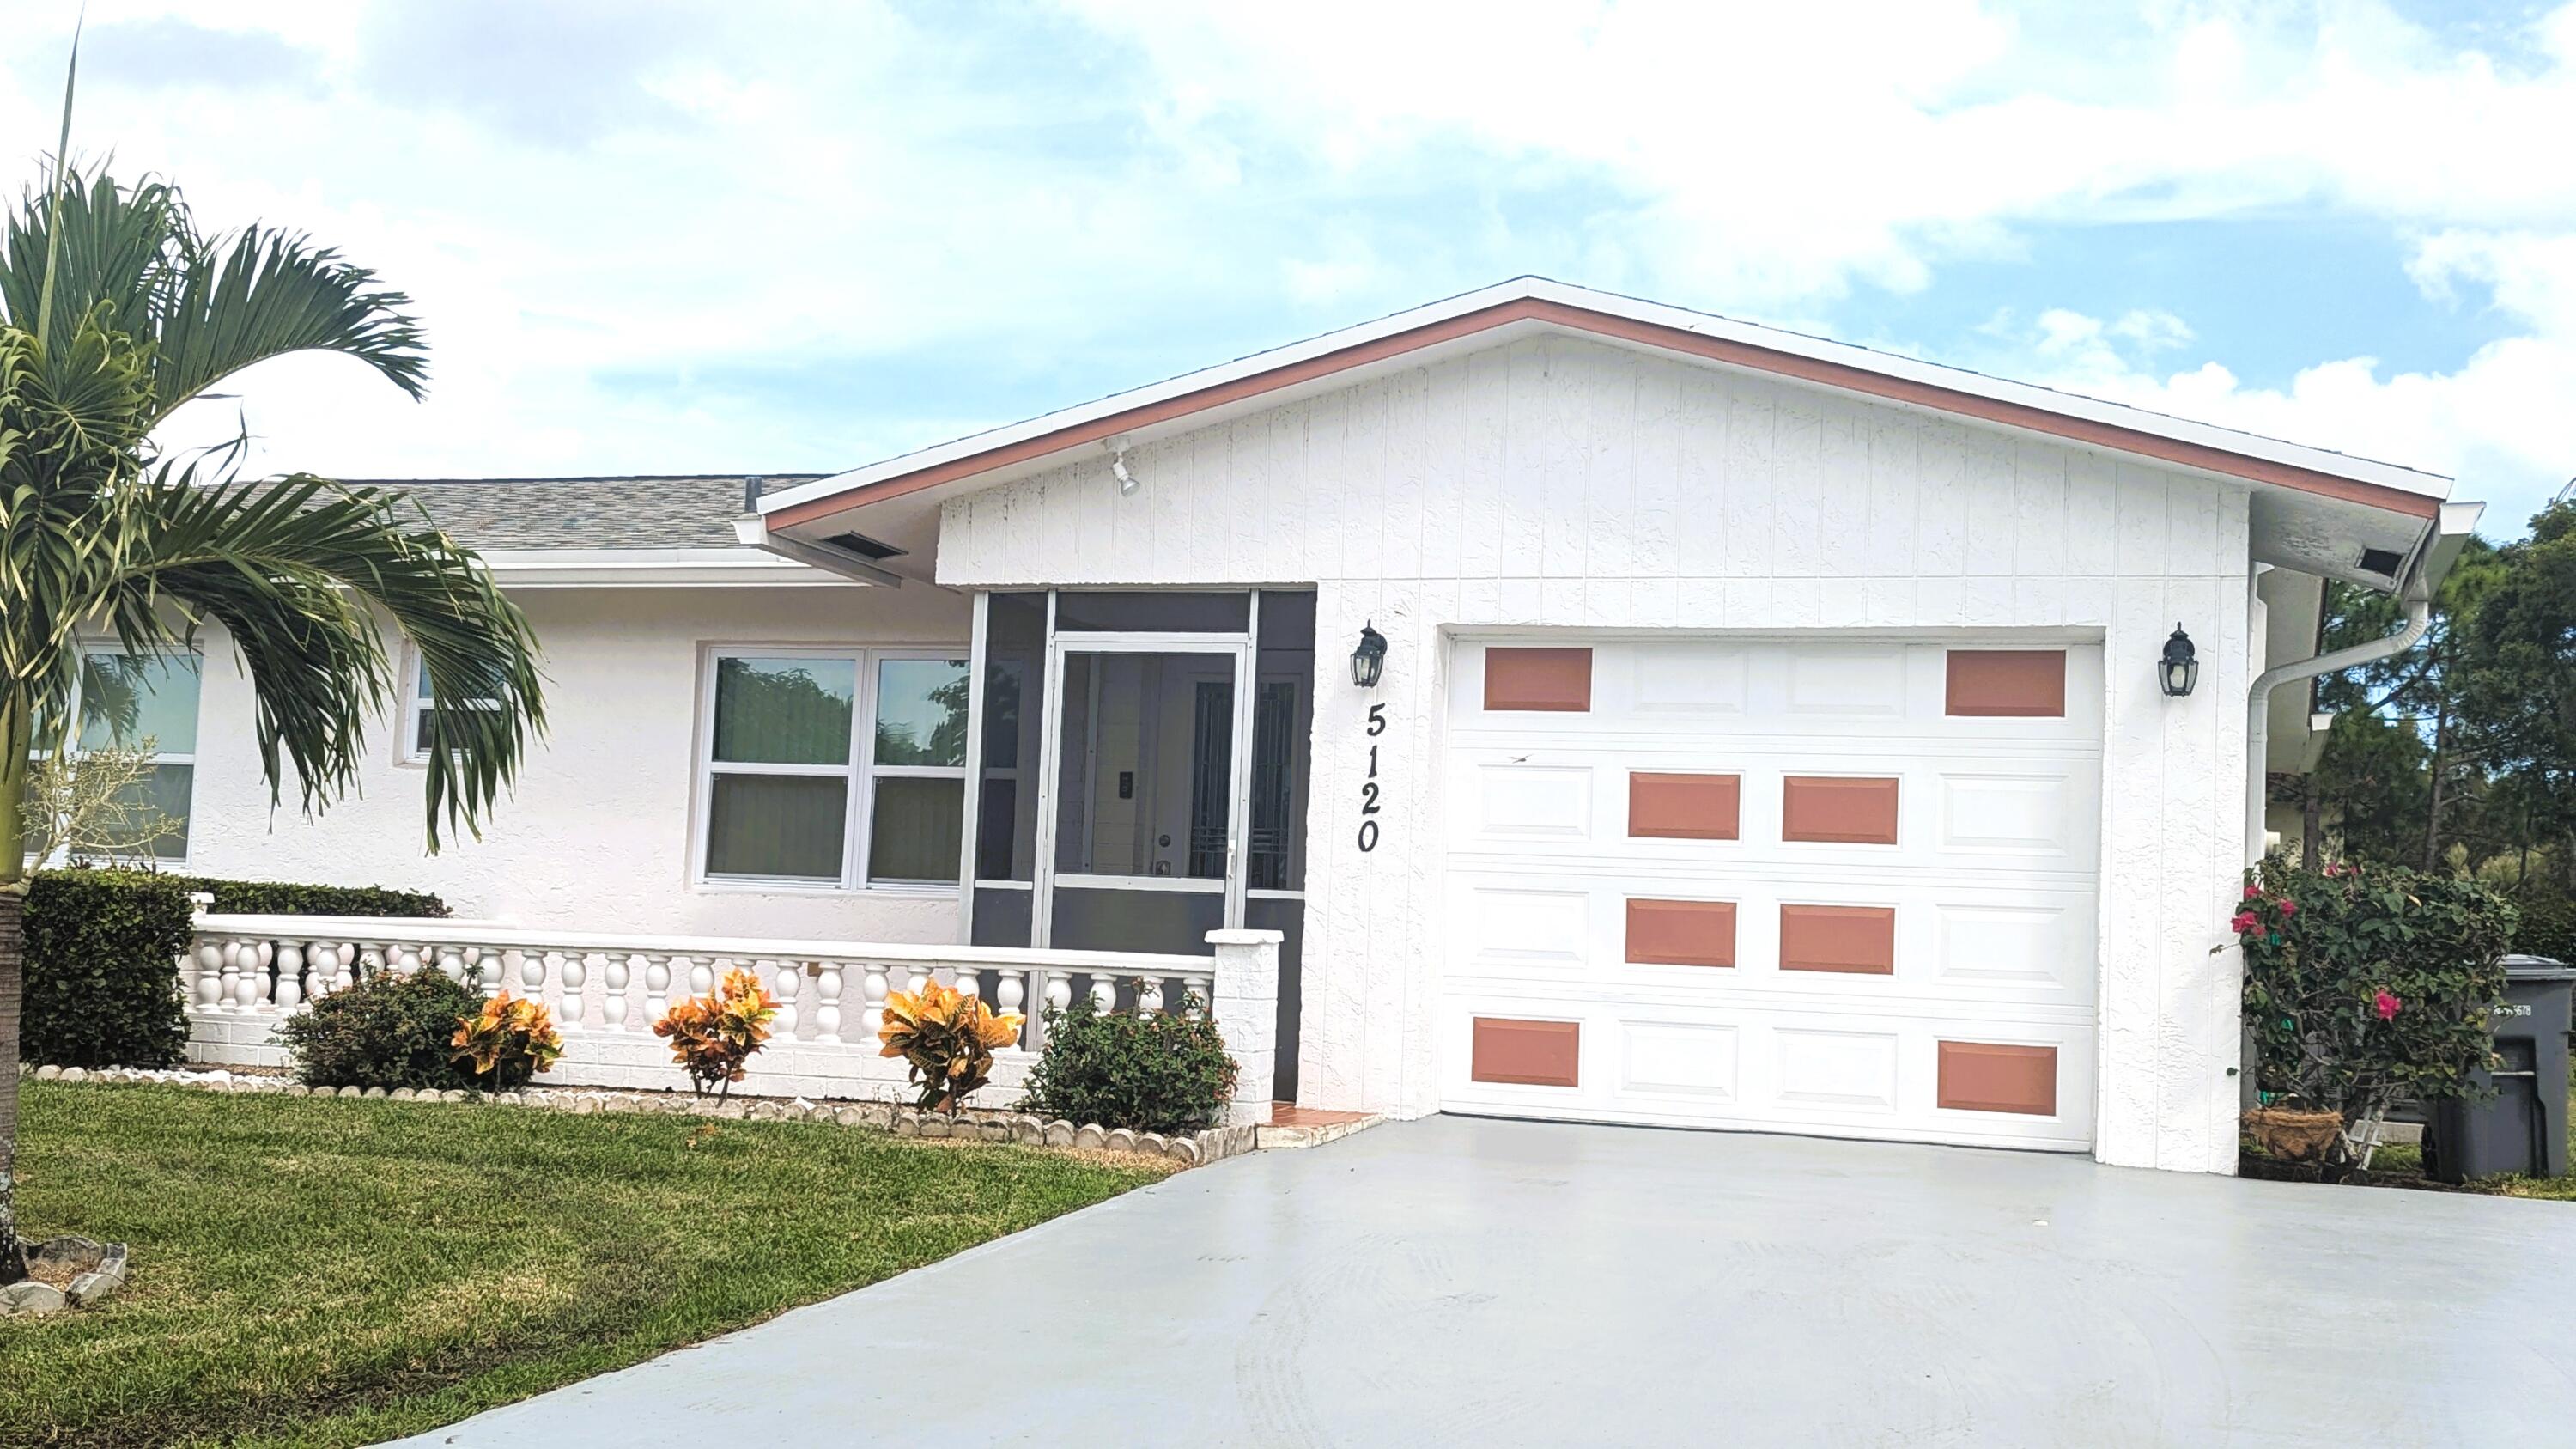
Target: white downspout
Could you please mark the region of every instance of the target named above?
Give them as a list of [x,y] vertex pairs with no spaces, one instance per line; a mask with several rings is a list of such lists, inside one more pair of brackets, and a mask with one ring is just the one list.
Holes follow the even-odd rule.
[[2256,678],[2249,691],[2248,720],[2248,784],[2245,851],[2247,865],[2259,863],[2264,853],[2266,804],[2268,795],[2268,705],[2270,693],[2280,685],[2386,658],[2415,645],[2429,628],[2430,589],[2423,579],[2426,550],[2420,550],[2401,588],[2406,610],[2405,624],[2395,635],[2272,668]]

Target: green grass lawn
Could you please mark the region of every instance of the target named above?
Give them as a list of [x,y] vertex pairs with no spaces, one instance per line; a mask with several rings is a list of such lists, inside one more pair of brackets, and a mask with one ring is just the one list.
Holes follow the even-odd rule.
[[[645,1115],[578,1116],[516,1108],[210,1094],[185,1088],[22,1082],[19,1218],[31,1237],[74,1232],[133,1245],[129,1284],[101,1308],[38,1320],[0,1320],[0,1446],[353,1445],[411,1433],[645,1358],[898,1273],[1156,1179],[1163,1173],[1009,1145],[914,1141],[858,1127]],[[924,1348],[954,1346],[953,1324]]]

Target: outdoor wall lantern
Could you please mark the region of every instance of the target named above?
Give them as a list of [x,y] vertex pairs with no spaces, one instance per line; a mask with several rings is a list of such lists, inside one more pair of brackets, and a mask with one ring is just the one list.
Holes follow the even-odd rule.
[[1363,689],[1374,688],[1380,681],[1388,646],[1386,638],[1373,628],[1373,620],[1364,625],[1358,644],[1351,657],[1352,678],[1356,686]]
[[2160,662],[2161,685],[2164,695],[2182,698],[2191,694],[2196,684],[2199,667],[2193,642],[2179,623],[2164,645]]

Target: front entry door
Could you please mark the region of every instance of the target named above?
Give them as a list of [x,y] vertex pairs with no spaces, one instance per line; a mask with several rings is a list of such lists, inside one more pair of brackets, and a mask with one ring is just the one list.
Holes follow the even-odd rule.
[[1250,652],[1248,643],[1184,641],[1165,636],[1082,636],[1054,640],[1050,652],[1043,739],[1053,743],[1042,762],[1040,871],[1034,944],[1056,948],[1207,954],[1206,933],[1244,920],[1244,806],[1249,787],[1251,711],[1243,707]]

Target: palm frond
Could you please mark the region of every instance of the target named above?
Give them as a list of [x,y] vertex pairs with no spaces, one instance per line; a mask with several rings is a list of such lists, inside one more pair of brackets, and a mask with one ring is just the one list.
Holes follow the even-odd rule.
[[[426,800],[430,849],[438,849],[442,829],[474,832],[515,778],[527,746],[543,730],[544,708],[537,645],[527,622],[470,553],[438,530],[404,495],[299,476],[273,483],[197,484],[184,472],[164,468],[137,502],[131,566],[100,605],[129,654],[169,648],[206,620],[221,625],[242,655],[256,698],[256,741],[276,800],[290,769],[311,812],[353,787],[364,755],[366,723],[400,694],[377,614],[417,650],[429,674],[435,701]],[[497,692],[501,708],[474,707]]]
[[[86,174],[68,167],[53,190],[26,193],[0,232],[0,307],[17,326],[34,334],[40,316],[60,321],[90,317],[103,301],[112,309],[102,323],[107,330],[147,340],[155,331],[154,312],[164,300],[171,256],[193,244],[176,193],[165,184],[148,181],[126,188],[102,171]],[[57,329],[48,327],[45,339],[54,341]]]
[[123,187],[102,170],[85,176],[74,168],[55,193],[26,196],[0,231],[0,312],[30,331],[37,316],[94,318],[102,329],[147,344],[156,401],[144,420],[146,431],[226,377],[273,357],[314,350],[342,353],[367,364],[416,399],[426,390],[427,352],[407,294],[379,286],[376,274],[297,234],[256,225],[224,237],[201,237],[183,197],[167,184],[150,181]]
[[345,262],[335,249],[317,246],[302,236],[254,226],[215,244],[186,248],[173,269],[170,304],[162,311],[155,358],[156,422],[221,379],[266,359],[301,351],[330,351],[364,361],[416,400],[426,391],[427,353],[407,295],[378,286],[375,272]]

